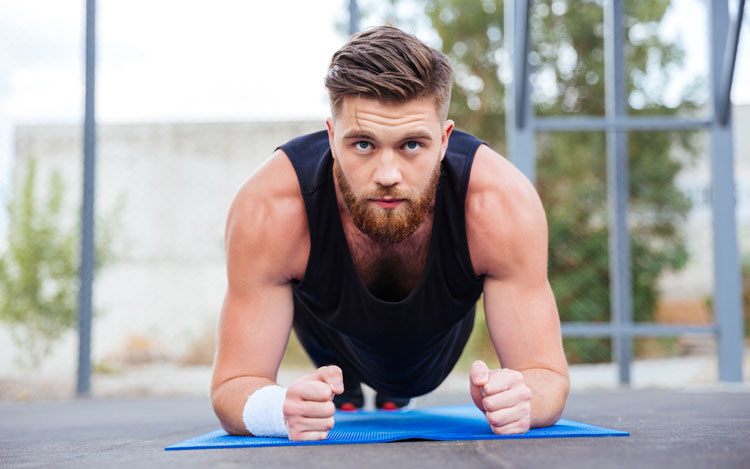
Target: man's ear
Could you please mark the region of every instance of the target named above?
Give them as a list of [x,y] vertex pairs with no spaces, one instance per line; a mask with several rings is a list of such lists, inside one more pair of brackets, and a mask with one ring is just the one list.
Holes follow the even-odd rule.
[[336,154],[335,156],[334,139],[334,123],[332,117],[328,117],[326,120],[326,123],[329,141],[329,145],[331,149],[332,155],[335,160]]
[[451,120],[446,120],[443,126],[441,137],[441,158],[440,156],[441,162],[444,157],[447,150],[448,141],[454,127],[454,122]]

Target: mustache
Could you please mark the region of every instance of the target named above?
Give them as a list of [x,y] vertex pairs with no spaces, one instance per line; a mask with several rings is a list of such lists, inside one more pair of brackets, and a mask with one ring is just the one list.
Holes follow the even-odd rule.
[[408,194],[401,191],[392,187],[381,187],[374,191],[365,195],[362,199],[371,200],[373,199],[390,198],[400,199],[411,202],[411,199]]

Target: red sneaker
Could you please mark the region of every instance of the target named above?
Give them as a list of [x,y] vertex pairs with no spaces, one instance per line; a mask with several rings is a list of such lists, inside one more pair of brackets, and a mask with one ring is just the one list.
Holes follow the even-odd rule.
[[351,402],[347,402],[340,405],[339,410],[346,412],[355,412],[357,409],[354,404],[350,403]]

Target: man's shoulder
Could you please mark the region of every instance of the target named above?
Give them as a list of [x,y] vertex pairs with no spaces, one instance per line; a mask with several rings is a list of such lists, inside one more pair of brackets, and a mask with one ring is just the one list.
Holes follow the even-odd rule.
[[[241,205],[243,209],[252,210],[252,206],[275,205],[287,206],[296,202],[303,202],[296,173],[285,151],[280,147],[258,168],[247,178],[238,191],[234,203]],[[304,204],[300,207],[304,210]]]
[[539,197],[533,185],[523,173],[519,170],[508,160],[486,145],[481,145],[476,151],[472,167],[467,194],[467,206],[472,203],[476,204],[489,203],[501,204],[504,208],[511,209],[533,202]]
[[[477,150],[472,168],[466,201],[466,226],[473,262],[476,257],[475,269],[486,271],[491,268],[482,265],[483,260],[491,262],[493,256],[488,255],[490,251],[497,254],[499,245],[506,249],[520,248],[531,241],[540,231],[546,233],[546,218],[537,192],[532,183],[509,161],[486,145],[482,145]],[[501,258],[508,259],[508,255]]]
[[278,257],[280,261],[290,260],[291,270],[304,270],[305,260],[294,262],[299,253],[305,251],[299,247],[309,242],[309,236],[305,206],[295,172],[285,152],[281,149],[277,149],[268,160],[251,175],[240,187],[231,206],[227,220],[226,232],[228,249],[231,244],[260,257]]

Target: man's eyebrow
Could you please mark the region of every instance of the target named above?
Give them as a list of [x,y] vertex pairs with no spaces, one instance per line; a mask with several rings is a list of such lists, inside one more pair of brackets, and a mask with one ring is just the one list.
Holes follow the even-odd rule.
[[426,132],[414,132],[416,133],[412,133],[408,134],[401,139],[401,141],[414,140],[426,140],[431,141],[432,139],[432,135]]
[[354,131],[347,132],[343,137],[343,139],[366,139],[375,140],[374,136],[370,133],[359,130],[352,130]]

